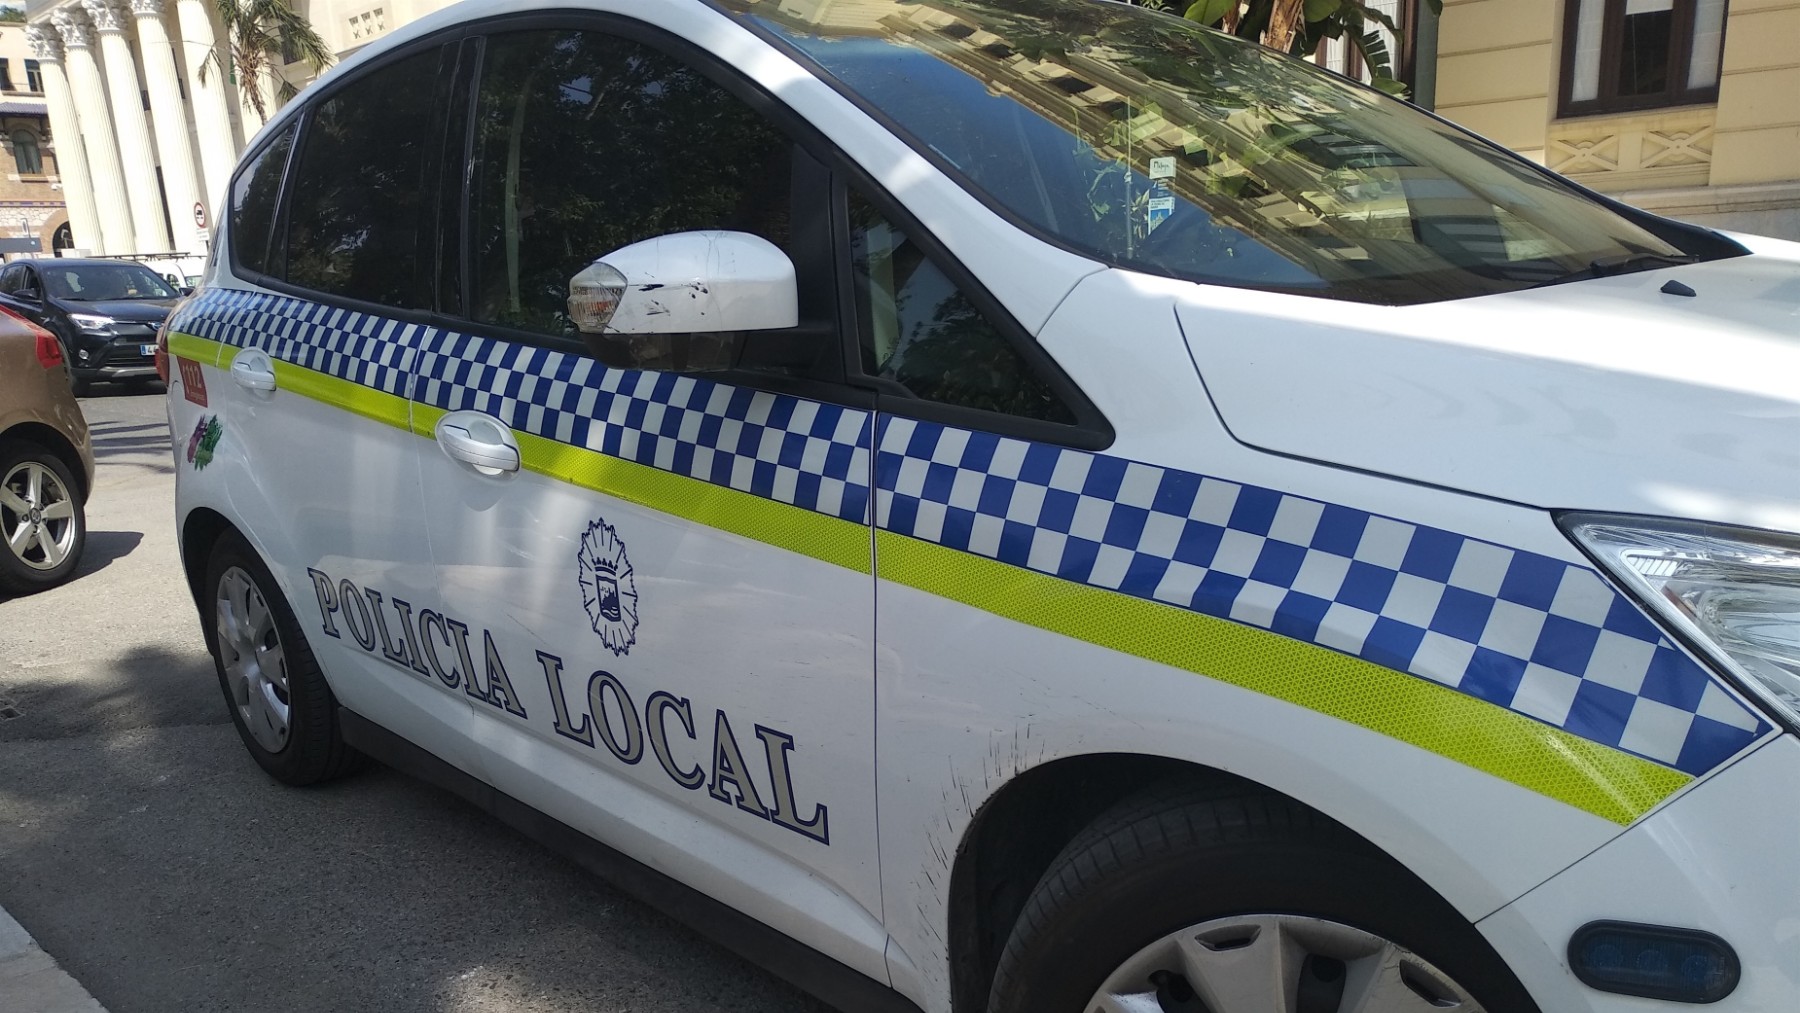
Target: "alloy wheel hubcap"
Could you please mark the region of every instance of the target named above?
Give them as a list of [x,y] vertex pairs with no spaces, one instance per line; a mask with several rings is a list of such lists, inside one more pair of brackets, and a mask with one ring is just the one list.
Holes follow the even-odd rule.
[[0,536],[13,556],[32,569],[42,571],[54,570],[65,563],[72,553],[77,532],[75,502],[68,488],[55,472],[35,460],[18,463],[0,479]]
[[1482,1013],[1484,1008],[1447,975],[1407,949],[1368,932],[1328,920],[1292,915],[1262,914],[1216,919],[1170,934],[1139,951],[1113,972],[1087,1005],[1087,1013]]
[[271,609],[249,573],[234,566],[221,575],[216,596],[216,629],[221,661],[232,698],[246,729],[261,747],[273,754],[286,746],[290,730],[290,694],[284,651]]

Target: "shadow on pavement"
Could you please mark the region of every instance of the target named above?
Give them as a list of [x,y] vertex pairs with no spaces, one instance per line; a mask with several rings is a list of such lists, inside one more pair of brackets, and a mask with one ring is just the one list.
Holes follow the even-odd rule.
[[[18,671],[0,672],[0,695],[9,700],[17,716],[0,722],[0,744],[42,739],[57,739],[159,726],[225,723],[229,721],[209,656],[177,651],[161,645],[141,645],[113,658],[84,658],[63,663],[51,662]],[[87,670],[81,680],[68,677],[68,666],[80,666]]]
[[142,532],[128,531],[99,531],[89,530],[86,543],[73,580],[78,580],[105,568],[109,564],[129,554],[142,542],[145,536]]

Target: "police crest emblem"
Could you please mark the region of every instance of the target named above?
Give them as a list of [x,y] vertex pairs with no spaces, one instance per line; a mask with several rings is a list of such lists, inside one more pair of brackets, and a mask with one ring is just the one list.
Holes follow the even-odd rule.
[[638,624],[638,596],[633,575],[624,544],[615,529],[597,518],[585,530],[578,553],[579,580],[585,608],[594,631],[615,655],[624,655],[635,642],[635,634]]

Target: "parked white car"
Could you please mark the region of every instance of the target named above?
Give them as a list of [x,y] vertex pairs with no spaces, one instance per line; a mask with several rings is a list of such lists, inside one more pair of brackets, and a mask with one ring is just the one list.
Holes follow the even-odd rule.
[[184,561],[229,705],[251,755],[281,781],[313,784],[373,756],[452,786],[848,1010],[1016,1013],[1468,1010],[1619,1013],[1701,1002],[1741,1012],[1792,1009],[1800,990],[1792,933],[1800,811],[1786,803],[1800,767],[1800,247],[1664,221],[1588,192],[1409,106],[1273,53],[1140,8],[1064,0],[470,0],[368,45],[279,113],[246,151],[203,287],[173,315],[165,336]]

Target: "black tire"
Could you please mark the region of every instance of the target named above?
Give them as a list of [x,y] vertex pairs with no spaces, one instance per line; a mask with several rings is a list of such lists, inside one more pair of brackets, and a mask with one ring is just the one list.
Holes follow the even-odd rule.
[[[206,640],[229,712],[243,742],[257,763],[272,777],[295,787],[316,784],[351,774],[365,765],[365,757],[344,742],[338,720],[338,704],[287,602],[266,565],[240,533],[228,530],[215,542],[208,557],[202,611]],[[238,702],[221,643],[217,605],[222,583],[234,569],[247,576],[269,611],[282,653],[288,713],[286,741],[277,749],[268,748],[254,735]]]
[[35,443],[15,439],[0,441],[0,484],[22,466],[34,465],[43,469],[59,488],[54,492],[55,502],[66,501],[72,505],[73,538],[65,557],[54,566],[40,567],[48,558],[42,546],[34,543],[25,548],[23,557],[6,542],[7,535],[15,530],[22,517],[0,502],[0,593],[21,594],[38,592],[60,584],[71,578],[79,564],[86,538],[85,507],[76,481],[64,462],[47,448]]
[[988,1004],[989,1013],[1079,1013],[1115,970],[1147,946],[1185,928],[1227,916],[1267,914],[1312,916],[1358,928],[1411,950],[1462,985],[1490,1013],[1537,1013],[1537,1006],[1475,928],[1421,881],[1341,825],[1289,799],[1248,786],[1203,788],[1168,786],[1147,791],[1119,804],[1076,837],[1052,864],[1027,901],[999,961]]

